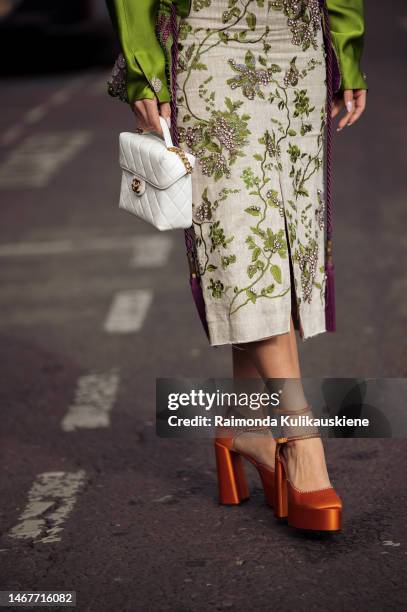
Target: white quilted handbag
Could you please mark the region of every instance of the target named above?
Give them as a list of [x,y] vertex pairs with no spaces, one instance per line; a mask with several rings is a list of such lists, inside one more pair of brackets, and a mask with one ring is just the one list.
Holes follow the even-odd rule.
[[189,228],[192,224],[192,183],[191,176],[195,161],[194,156],[173,145],[169,128],[164,118],[160,117],[160,121],[164,136],[164,140],[157,135],[150,133],[141,134],[124,132],[120,134],[120,165],[122,169],[122,178],[119,207],[137,216],[162,231],[179,228]]

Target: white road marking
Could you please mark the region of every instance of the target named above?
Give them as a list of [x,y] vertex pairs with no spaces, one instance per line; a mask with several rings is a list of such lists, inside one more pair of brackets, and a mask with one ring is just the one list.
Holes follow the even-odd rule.
[[2,136],[0,142],[3,146],[6,146],[18,139],[23,132],[23,126],[18,124],[9,128]]
[[54,174],[82,148],[91,141],[91,132],[83,130],[65,132],[47,132],[29,137],[11,152],[0,168],[0,188],[14,189],[31,188],[38,188],[46,186]]
[[104,325],[105,331],[109,333],[128,333],[140,331],[152,301],[153,295],[150,290],[133,290],[131,291],[123,291],[116,294]]
[[26,112],[20,120],[15,125],[10,127],[3,135],[0,140],[0,144],[6,146],[11,144],[17,140],[23,132],[26,125],[30,125],[38,122],[46,116],[53,106],[56,106],[67,102],[78,88],[83,85],[85,77],[78,77],[70,82],[52,95],[48,100]]
[[91,95],[106,95],[107,91],[107,82],[111,80],[111,74],[106,72],[106,76],[100,77],[89,86],[89,90],[88,90]]
[[115,402],[120,380],[119,375],[114,371],[102,374],[91,374],[82,376],[78,380],[74,401],[70,407],[61,424],[63,430],[68,432],[78,429],[93,429],[110,426],[110,414]]
[[133,267],[157,267],[165,265],[169,257],[169,255],[173,245],[173,239],[168,236],[162,235],[153,235],[141,236],[135,239],[133,254],[130,264]]
[[31,125],[38,122],[44,118],[47,113],[47,108],[45,104],[44,104],[33,108],[26,112],[26,113],[23,118],[23,119],[27,124],[31,124]]
[[0,257],[13,257],[43,255],[74,253],[90,251],[119,250],[129,249],[133,247],[135,242],[134,238],[123,237],[123,238],[102,237],[93,239],[81,240],[66,240],[11,243],[0,245]]
[[134,267],[156,267],[165,265],[168,259],[174,241],[167,236],[141,235],[136,238],[132,237],[99,237],[84,239],[45,241],[19,242],[0,245],[0,257],[14,257],[74,253],[90,251],[100,251],[132,249],[133,253],[130,265]]
[[59,240],[61,241],[39,242],[26,242],[6,244],[0,246],[0,257],[11,257],[40,255],[59,254],[69,252],[73,250],[73,245],[71,241],[67,240]]
[[26,506],[17,523],[9,532],[9,536],[16,539],[32,539],[38,542],[47,543],[60,541],[64,523],[75,505],[76,497],[84,482],[86,474],[83,470],[73,472],[46,472],[38,475],[29,492]]

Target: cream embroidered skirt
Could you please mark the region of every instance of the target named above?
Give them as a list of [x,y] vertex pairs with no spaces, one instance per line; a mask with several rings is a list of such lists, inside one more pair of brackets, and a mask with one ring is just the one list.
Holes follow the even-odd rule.
[[291,314],[303,340],[325,331],[325,310],[323,162],[323,138],[326,115],[325,62],[320,14],[318,0],[193,0],[190,17],[181,21],[178,84],[178,124],[181,143],[199,158],[193,177],[193,215],[196,244],[211,345],[249,342],[289,332]]

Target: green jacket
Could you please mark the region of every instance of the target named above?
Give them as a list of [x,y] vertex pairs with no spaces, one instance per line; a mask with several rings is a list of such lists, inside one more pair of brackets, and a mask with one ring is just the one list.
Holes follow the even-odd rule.
[[[166,70],[166,53],[157,38],[155,28],[158,11],[169,14],[172,1],[176,4],[178,17],[187,17],[190,11],[191,0],[106,0],[112,20],[116,27],[126,62],[126,86],[127,100],[131,103],[139,99],[156,97],[161,102],[171,101]],[[326,0],[329,15],[333,46],[338,60],[341,76],[341,89],[367,89],[367,84],[359,66],[362,53],[364,34],[364,13],[363,0]]]

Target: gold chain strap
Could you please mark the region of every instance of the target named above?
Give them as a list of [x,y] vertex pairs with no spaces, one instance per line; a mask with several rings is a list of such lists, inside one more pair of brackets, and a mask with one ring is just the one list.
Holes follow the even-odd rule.
[[183,163],[187,174],[192,174],[193,169],[191,164],[188,159],[184,150],[178,147],[172,146],[173,147],[168,147],[168,151],[170,151],[176,153]]

